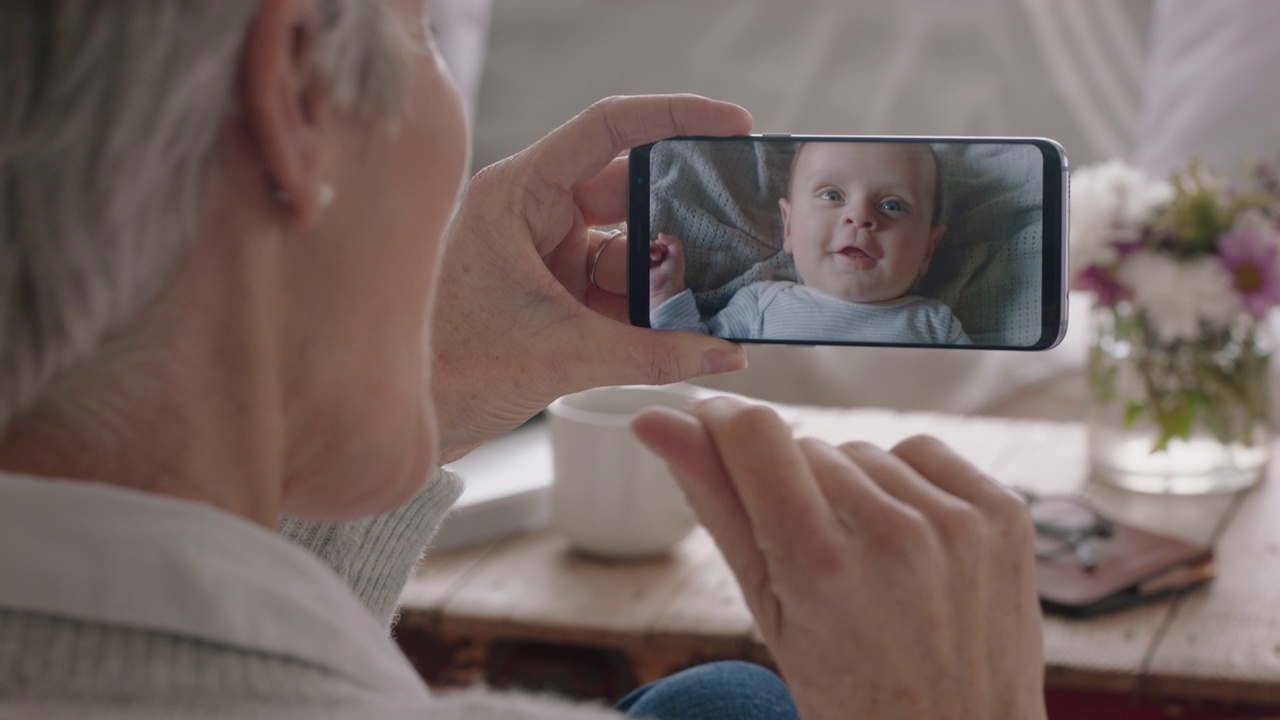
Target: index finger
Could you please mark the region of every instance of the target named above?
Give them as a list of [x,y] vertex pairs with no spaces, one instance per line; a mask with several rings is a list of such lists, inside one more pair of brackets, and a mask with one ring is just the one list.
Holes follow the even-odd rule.
[[566,190],[594,176],[623,151],[639,145],[678,135],[722,136],[748,134],[751,128],[751,115],[744,109],[734,104],[689,94],[679,95],[632,96],[611,97],[597,102],[546,136],[536,144],[542,178]]
[[790,427],[772,410],[764,406],[750,405],[728,397],[722,397],[696,403],[685,410],[700,420],[714,444],[741,502],[759,547],[771,562],[785,556],[798,545],[817,550],[810,541],[824,536],[823,532],[834,520],[830,506],[804,454],[793,439]]

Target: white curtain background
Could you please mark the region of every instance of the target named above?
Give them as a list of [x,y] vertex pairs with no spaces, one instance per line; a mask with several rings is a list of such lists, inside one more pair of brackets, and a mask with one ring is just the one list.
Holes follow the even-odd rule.
[[1125,154],[1132,144],[1139,112],[1139,91],[1145,54],[1150,0],[646,0],[498,0],[494,9],[490,49],[477,128],[477,162],[487,163],[520,149],[591,101],[610,94],[689,91],[738,102],[753,112],[759,132],[1048,135],[1063,143],[1074,160],[1085,161]]

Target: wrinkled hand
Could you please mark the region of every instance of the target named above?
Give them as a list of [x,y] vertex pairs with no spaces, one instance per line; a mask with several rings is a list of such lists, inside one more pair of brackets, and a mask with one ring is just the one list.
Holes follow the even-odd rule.
[[440,421],[442,458],[452,460],[485,440],[512,429],[561,395],[599,385],[669,383],[708,373],[732,371],[746,366],[741,347],[697,333],[635,328],[627,322],[625,243],[612,243],[600,256],[594,286],[588,282],[589,265],[606,234],[591,228],[622,222],[627,212],[627,161],[619,153],[638,145],[676,135],[732,135],[750,132],[750,115],[735,105],[687,95],[613,98],[600,101],[529,148],[480,172],[472,179],[448,231],[432,326],[433,394]]
[[1043,665],[1039,607],[1034,587],[1034,532],[1023,503],[934,438],[915,437],[887,452],[861,442],[834,447],[812,439],[793,440],[789,429],[772,410],[722,398],[699,403],[684,411],[654,410],[637,417],[633,427],[641,439],[670,464],[690,503],[721,548],[805,719],[1043,718]]
[[655,309],[685,289],[684,277],[685,271],[685,262],[681,243],[677,237],[660,232],[655,240],[650,245],[650,310]]

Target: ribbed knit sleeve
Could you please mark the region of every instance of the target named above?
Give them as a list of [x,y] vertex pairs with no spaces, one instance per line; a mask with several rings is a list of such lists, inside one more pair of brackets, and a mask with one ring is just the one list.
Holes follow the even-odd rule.
[[463,487],[461,480],[452,473],[436,468],[422,490],[404,506],[390,513],[352,521],[322,522],[282,518],[279,528],[285,537],[314,554],[334,570],[389,631],[395,616],[398,600],[414,566],[423,555],[449,509],[461,494]]

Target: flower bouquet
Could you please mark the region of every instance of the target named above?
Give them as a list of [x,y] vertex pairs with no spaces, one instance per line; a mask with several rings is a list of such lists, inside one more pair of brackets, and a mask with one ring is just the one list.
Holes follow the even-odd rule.
[[1216,175],[1195,164],[1168,180],[1152,178],[1122,162],[1114,161],[1079,170],[1072,178],[1070,271],[1072,288],[1094,293],[1094,339],[1087,367],[1091,396],[1090,456],[1097,475],[1126,488],[1158,492],[1187,493],[1234,490],[1256,483],[1269,456],[1268,391],[1269,341],[1265,317],[1280,301],[1280,178],[1274,165],[1258,163],[1234,179]]

